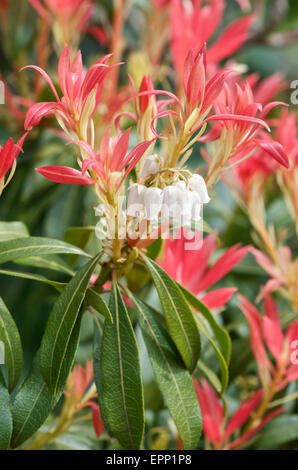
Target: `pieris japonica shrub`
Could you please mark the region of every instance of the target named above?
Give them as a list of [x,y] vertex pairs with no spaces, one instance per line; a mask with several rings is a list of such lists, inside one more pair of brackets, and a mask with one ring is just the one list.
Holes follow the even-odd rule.
[[[226,11],[227,1],[174,0],[141,2],[78,0],[24,0],[1,2],[1,53],[5,60],[1,69],[6,99],[0,110],[4,138],[0,151],[0,261],[1,265],[0,332],[0,449],[33,449],[63,448],[63,439],[74,439],[73,448],[81,448],[80,437],[90,449],[216,449],[275,448],[298,440],[297,391],[298,367],[298,267],[296,255],[298,218],[297,167],[298,143],[295,109],[290,109],[283,93],[288,87],[286,77],[277,72],[264,79],[237,60],[237,51],[267,35],[267,20],[271,34],[287,12],[276,11],[271,23],[257,1],[234,1],[232,21]],[[277,35],[272,41],[288,41],[288,33]],[[14,19],[18,8],[23,10],[16,26]],[[287,429],[282,436],[278,431],[280,425]]]

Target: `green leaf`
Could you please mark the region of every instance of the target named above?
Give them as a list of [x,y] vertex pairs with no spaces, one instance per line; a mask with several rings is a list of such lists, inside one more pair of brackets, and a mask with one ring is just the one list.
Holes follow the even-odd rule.
[[229,363],[231,354],[231,341],[228,333],[222,326],[218,324],[208,307],[190,292],[186,289],[183,286],[179,285],[189,303],[198,311],[202,314],[209,324],[220,346],[223,355],[227,363]]
[[88,263],[83,266],[68,284],[58,298],[50,314],[42,341],[40,352],[40,361],[41,371],[46,382],[51,392],[55,395],[62,371],[62,368],[70,339],[74,327],[84,298],[87,290],[90,278],[98,262],[100,255],[98,255]]
[[69,372],[73,365],[76,350],[78,346],[81,321],[81,314],[76,323],[72,333],[62,367],[62,374],[55,398],[48,388],[40,372],[40,363],[39,352],[35,358],[31,370],[28,376],[17,394],[13,404],[12,412],[13,420],[13,431],[11,445],[14,448],[18,447],[36,432],[45,421],[58,402],[63,392]]
[[271,449],[281,445],[289,442],[298,440],[298,415],[287,415],[283,416],[279,416],[274,419],[267,424],[262,430],[260,437],[256,442],[253,447],[258,450]]
[[[65,242],[69,243],[78,247],[82,249],[85,249],[89,241],[91,236],[94,232],[95,228],[94,226],[91,226],[87,227],[72,227],[67,229],[64,238]],[[76,255],[69,255],[69,264],[72,266],[76,263],[77,257]]]
[[12,432],[12,428],[13,428],[12,424],[11,405],[9,393],[7,389],[4,386],[0,380],[0,417],[1,415],[0,422],[0,450],[6,450],[9,448]]
[[230,338],[226,330],[217,323],[208,307],[204,304],[191,293],[181,286],[180,287],[186,298],[193,307],[202,314],[209,324],[219,345],[220,349],[218,348],[207,327],[198,315],[196,318],[199,328],[208,339],[218,359],[221,370],[222,385],[221,392],[222,394],[228,385],[229,376],[228,371],[228,366],[230,359],[230,350],[231,352]]
[[22,371],[23,363],[23,353],[21,341],[18,329],[11,315],[1,297],[0,299],[0,340],[3,341],[5,348],[5,362],[7,370],[8,386],[9,391],[12,391],[16,385],[20,377]]
[[74,272],[59,256],[55,255],[48,255],[46,256],[32,256],[24,258],[14,259],[14,263],[24,266],[28,266],[52,270],[65,273],[73,277]]
[[111,323],[113,323],[113,320],[112,315],[106,303],[100,294],[99,294],[92,289],[88,289],[86,293],[85,301],[99,313],[104,316],[104,318]]
[[194,375],[199,379],[201,379],[200,370],[206,376],[208,380],[215,390],[219,393],[221,393],[222,387],[222,385],[220,381],[217,376],[212,369],[211,369],[204,363],[200,360],[199,359],[197,366],[197,371]]
[[179,434],[182,438],[185,449],[196,449],[199,443],[202,427],[202,422],[200,410],[198,403],[191,376],[185,368],[183,363],[174,343],[167,332],[157,320],[155,316],[145,304],[131,296],[135,309],[134,310],[138,318],[144,340],[157,382],[166,404],[177,427]]
[[101,379],[100,387],[101,403],[104,416],[110,430],[124,448],[133,450],[140,449],[142,443],[144,430],[144,405],[139,356],[135,335],[124,303],[117,284],[114,281],[111,295],[109,308],[113,316],[113,325],[105,321],[101,347],[100,368]]
[[101,394],[102,386],[102,376],[100,368],[101,358],[101,351],[102,339],[104,327],[104,323],[101,318],[94,321],[94,329],[93,352],[93,358],[94,380],[97,391],[98,401],[102,418],[104,423],[104,427],[107,432],[112,435],[110,428],[105,415],[104,408],[102,400],[102,392]]
[[152,260],[146,258],[145,263],[152,277],[161,302],[162,307],[164,312],[169,332],[179,351],[187,368],[192,372],[195,368],[200,355],[200,337],[198,328],[194,314],[192,310],[189,306],[183,294],[175,281],[170,278],[165,271]]
[[73,254],[77,254],[82,256],[91,257],[91,256],[78,248],[58,240],[40,237],[30,237],[26,238],[22,238],[1,242],[0,243],[0,264],[15,260],[20,258],[41,255],[55,254],[60,253]]
[[30,235],[26,226],[21,222],[0,222],[0,242],[2,241],[19,238],[29,237]]
[[6,270],[0,270],[0,274],[9,276],[22,278],[37,281],[46,284],[50,285],[60,292],[62,292],[64,288],[67,284],[50,280],[46,278],[43,276],[37,274],[18,271]]

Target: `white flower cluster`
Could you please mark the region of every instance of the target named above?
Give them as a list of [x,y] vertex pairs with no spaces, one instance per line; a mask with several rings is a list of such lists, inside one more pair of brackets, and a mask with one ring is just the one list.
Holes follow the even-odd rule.
[[188,179],[187,184],[182,180],[174,184],[167,186],[163,189],[155,187],[147,187],[141,184],[135,183],[129,189],[129,194],[127,208],[127,215],[134,217],[142,217],[151,221],[158,221],[160,216],[162,221],[166,220],[173,224],[181,222],[181,226],[190,225],[191,221],[198,222],[201,218],[201,211],[202,205],[210,201],[205,182],[202,176],[196,174]]

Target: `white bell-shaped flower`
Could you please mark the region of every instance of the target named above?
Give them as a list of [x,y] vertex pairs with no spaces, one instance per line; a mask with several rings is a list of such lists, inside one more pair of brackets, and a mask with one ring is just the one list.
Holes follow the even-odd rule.
[[173,218],[175,220],[180,217],[180,207],[179,203],[180,193],[181,192],[177,185],[170,185],[163,189],[163,195],[162,214],[162,221],[169,221],[173,222]]
[[179,197],[178,202],[180,206],[181,220],[181,225],[184,226],[189,226],[191,223],[193,206],[194,204],[194,194],[192,191],[185,189],[187,190],[181,191],[183,190],[179,191]]
[[145,156],[143,164],[139,173],[139,177],[141,178],[145,178],[150,175],[156,174],[159,171],[161,162],[159,156],[156,154]]
[[157,221],[158,219],[159,214],[161,210],[163,199],[163,191],[159,188],[152,187],[150,188],[146,188],[146,190],[144,193],[144,205],[145,209],[146,217],[147,220],[151,220]]
[[192,210],[192,219],[194,222],[198,222],[201,220],[202,216],[202,210],[203,204],[202,206],[201,200],[199,196],[196,192],[193,192],[194,198]]
[[141,185],[136,183],[129,187],[129,193],[127,205],[127,215],[130,216],[135,217],[143,208],[144,210],[144,195],[146,191],[147,188],[143,185]]
[[174,186],[178,188],[183,191],[186,190],[186,185],[185,181],[180,180],[177,184],[176,182]]
[[188,181],[190,188],[197,193],[200,198],[200,202],[203,204],[207,203],[210,201],[210,197],[209,197],[206,185],[204,178],[200,175],[196,174],[194,174]]

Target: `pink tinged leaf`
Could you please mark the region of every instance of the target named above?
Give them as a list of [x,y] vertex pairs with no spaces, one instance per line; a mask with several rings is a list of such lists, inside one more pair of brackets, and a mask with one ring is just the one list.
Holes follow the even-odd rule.
[[267,295],[266,294],[264,301],[264,307],[266,316],[268,317],[278,325],[280,326],[280,321],[279,312],[275,303],[271,296]]
[[264,105],[269,102],[275,96],[287,86],[284,81],[284,77],[281,73],[276,73],[262,81],[257,87],[254,91],[254,98],[256,102],[260,102]]
[[278,415],[284,412],[284,408],[280,408],[270,413],[262,420],[260,424],[251,430],[244,434],[239,438],[235,440],[228,445],[228,448],[231,449],[236,447],[242,444],[249,439],[257,432],[268,422]]
[[91,408],[92,412],[92,416],[93,426],[97,437],[99,438],[104,430],[104,426],[103,422],[99,408],[98,404],[94,402],[90,402],[89,405]]
[[286,103],[278,101],[274,102],[271,102],[265,105],[260,115],[260,119],[265,119],[265,118],[267,115],[274,107],[279,106],[279,105],[288,107],[288,105]]
[[119,138],[116,144],[114,149],[112,158],[110,163],[110,167],[111,171],[118,171],[118,169],[123,161],[127,152],[129,145],[129,140],[131,128],[128,128]]
[[87,32],[89,33],[98,41],[100,45],[106,45],[108,40],[108,37],[104,29],[100,27],[96,26],[90,26],[87,28]]
[[225,438],[227,438],[243,425],[247,421],[251,414],[256,408],[260,402],[262,397],[263,391],[262,389],[256,392],[250,400],[242,402],[237,410],[233,416],[230,420],[226,428],[225,433]]
[[217,97],[222,90],[222,88],[223,84],[228,77],[230,75],[234,72],[230,70],[225,70],[227,71],[223,71],[219,72],[212,77],[209,81],[206,86],[204,102],[204,109],[208,109],[214,102]]
[[50,103],[44,102],[40,102],[42,103],[37,103],[31,106],[28,111],[26,115],[24,127],[25,127],[25,130],[31,130],[31,129],[39,124],[42,118],[52,114],[58,109],[59,109],[59,105],[56,103],[48,102]]
[[[179,261],[183,267],[182,271],[183,273],[183,285],[196,295],[200,292],[199,285],[204,273],[207,268],[209,260],[212,254],[216,248],[216,237],[212,235],[208,235],[203,241],[203,245],[199,250],[191,251],[187,251],[183,250],[180,256]],[[177,260],[175,250],[174,253],[174,257],[176,260],[175,264],[177,267]],[[194,263],[197,267],[195,273],[193,269]]]
[[133,113],[129,112],[120,112],[115,119],[115,127],[118,133],[121,133],[120,120],[123,116],[127,117],[131,119],[136,123],[138,122],[137,118]]
[[97,156],[94,150],[87,142],[79,140],[80,141],[71,141],[66,144],[68,145],[72,144],[76,144],[78,145],[83,149],[84,149],[91,159],[95,161],[97,160]]
[[251,0],[236,0],[239,5],[240,6],[242,10],[249,10],[251,8],[250,1]]
[[248,39],[249,35],[248,31],[255,17],[254,15],[249,15],[234,22],[229,26],[226,29],[216,42],[210,47],[208,51],[207,58],[208,62],[217,62],[229,56],[239,49],[244,42]]
[[54,94],[57,101],[59,102],[60,100],[54,85],[51,79],[47,73],[44,70],[37,66],[31,65],[21,68],[23,69],[19,70],[22,71],[26,69],[31,68],[39,72],[47,82]]
[[[289,362],[293,363],[296,370],[298,369],[298,321],[296,321],[291,324],[288,328],[285,334],[285,337],[287,341],[289,350]],[[295,365],[294,362],[295,362],[297,363]]]
[[216,121],[220,120],[227,121],[246,122],[254,124],[257,124],[265,128],[270,132],[270,128],[266,122],[258,118],[253,117],[234,114],[216,114],[218,115],[211,116],[207,118],[204,122]]
[[44,167],[40,167],[35,170],[46,178],[54,182],[61,183],[75,184],[84,185],[93,185],[94,181],[89,176],[81,174],[82,172],[69,167],[57,166],[48,166]]
[[[288,383],[298,380],[298,353],[293,349],[291,352],[295,357],[295,361],[297,361],[297,364],[294,364],[290,366],[287,370],[285,380],[283,383],[281,388],[285,388],[283,387]],[[297,352],[298,345],[296,348],[296,350]]]
[[288,327],[285,336],[291,346],[291,342],[298,341],[298,321],[294,322]]
[[212,443],[216,445],[216,444],[220,443],[221,439],[221,431],[218,423],[209,415],[203,415],[203,430],[206,436]]
[[108,65],[104,62],[111,56],[109,55],[101,59],[92,66],[88,70],[83,83],[81,92],[82,94],[81,98],[83,103],[87,97],[96,86],[100,86],[108,73],[114,68],[122,64],[120,63],[116,63],[112,65]]
[[[154,87],[151,79],[149,75],[143,77],[139,90],[140,92],[147,91],[153,91]],[[141,114],[145,114],[144,113],[149,105],[150,95],[146,96],[141,96],[139,99],[139,106]]]
[[267,256],[259,250],[253,247],[251,247],[249,251],[255,258],[258,264],[272,277],[277,277],[278,273],[269,257]]
[[137,145],[126,157],[122,162],[119,167],[119,171],[122,171],[128,164],[128,167],[126,171],[126,175],[132,170],[149,147],[156,139],[153,139],[149,141],[145,141]]
[[66,44],[61,54],[58,65],[58,73],[61,90],[64,96],[68,95],[67,94],[66,76],[70,74],[70,54],[68,46]]
[[11,167],[14,161],[14,142],[12,138],[8,138],[10,139],[8,140],[0,151],[0,180],[4,177],[6,173]]
[[151,130],[156,137],[156,138],[160,138],[165,139],[167,138],[160,135],[159,135],[154,127],[154,122],[158,119],[169,116],[170,115],[176,117],[179,121],[181,128],[185,127],[184,126],[184,124],[179,114],[176,112],[172,110],[164,110],[159,112],[152,118],[150,126]]
[[230,287],[232,288],[222,288],[211,291],[204,295],[200,300],[205,304],[211,309],[219,308],[223,306],[229,301],[232,296],[237,290],[237,288],[236,288]]
[[233,267],[241,261],[251,248],[249,247],[245,247],[239,248],[239,245],[235,245],[235,246],[228,249],[216,262],[208,271],[201,281],[198,286],[198,290],[201,291],[207,289],[225,276],[229,272],[233,269]]
[[246,317],[249,323],[250,329],[250,336],[251,346],[256,360],[260,368],[261,373],[266,381],[270,380],[269,370],[272,367],[267,355],[263,342],[262,331],[262,318],[260,314],[256,308],[243,296],[239,295],[240,304],[239,306],[241,310]]
[[284,167],[289,168],[289,161],[287,156],[282,145],[278,142],[272,141],[273,142],[268,142],[260,141],[256,140],[257,145],[260,147],[273,158]]
[[202,381],[202,389],[205,397],[207,401],[207,409],[206,413],[211,415],[215,420],[216,422],[221,423],[223,419],[223,407],[219,399],[217,394],[210,384],[204,379]]

